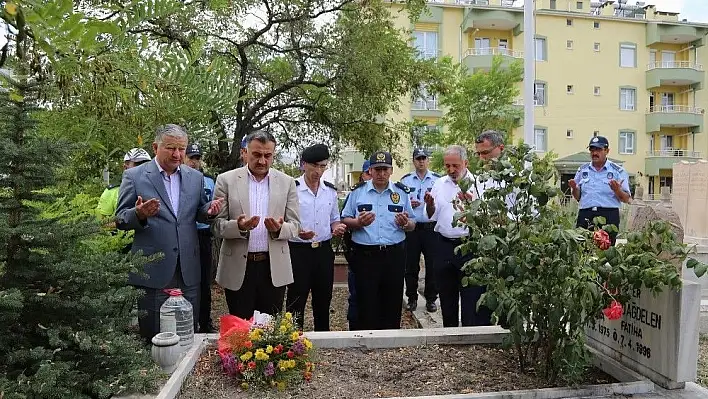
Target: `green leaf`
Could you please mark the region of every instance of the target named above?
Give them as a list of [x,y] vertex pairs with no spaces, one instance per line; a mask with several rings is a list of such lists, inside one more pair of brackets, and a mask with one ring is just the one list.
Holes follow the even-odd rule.
[[[696,261],[695,259],[688,259],[690,260],[686,263],[688,267],[693,268],[695,275],[700,278],[701,277],[708,271],[708,265],[704,263]],[[696,263],[692,265],[694,266],[688,266],[688,263],[692,263],[690,262],[693,261]]]
[[493,235],[488,235],[483,237],[479,240],[478,247],[479,249],[483,251],[489,251],[495,248],[497,244],[497,237]]

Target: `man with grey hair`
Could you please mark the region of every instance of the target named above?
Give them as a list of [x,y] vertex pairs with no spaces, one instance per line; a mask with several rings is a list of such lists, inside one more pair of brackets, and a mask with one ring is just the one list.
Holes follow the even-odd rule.
[[475,154],[482,159],[486,161],[497,158],[499,157],[504,149],[504,138],[501,132],[494,130],[486,130],[477,136],[475,143]]
[[145,313],[139,318],[140,335],[149,340],[161,330],[159,311],[169,294],[164,291],[171,288],[181,289],[183,296],[192,304],[194,328],[199,319],[200,259],[196,221],[205,222],[217,215],[221,207],[222,199],[217,198],[209,203],[204,188],[203,173],[182,164],[188,141],[186,130],[178,125],[168,124],[157,128],[153,144],[154,160],[125,171],[120,188],[116,216],[118,229],[135,231],[132,252],[141,252],[146,256],[162,253],[163,257],[144,266],[143,274],[130,273],[128,283],[144,290],[146,294],[138,300],[138,310]]
[[[467,151],[463,146],[453,145],[444,150],[443,159],[447,175],[442,177],[435,182],[431,191],[424,195],[425,211],[431,220],[437,222],[434,229],[437,234],[435,276],[439,295],[444,327],[458,327],[460,322],[458,316],[461,312],[462,326],[490,325],[491,313],[484,305],[477,309],[477,303],[484,291],[484,287],[474,286],[463,287],[461,282],[464,275],[462,268],[467,261],[472,258],[472,254],[455,253],[455,248],[462,244],[464,239],[469,233],[465,225],[453,225],[453,218],[456,211],[454,204],[463,199],[473,199],[475,194],[474,189],[462,194],[458,185],[462,180],[472,178],[468,168]],[[485,151],[485,155],[492,155],[499,146],[493,147],[488,135],[481,140],[483,145],[488,144],[491,148],[480,148],[478,152]]]

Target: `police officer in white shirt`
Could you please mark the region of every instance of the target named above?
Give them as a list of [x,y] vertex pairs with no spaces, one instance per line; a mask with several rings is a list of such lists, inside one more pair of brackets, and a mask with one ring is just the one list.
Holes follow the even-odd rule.
[[327,146],[318,144],[305,149],[300,157],[303,163],[304,174],[295,180],[300,207],[301,229],[297,237],[290,240],[289,244],[294,282],[288,286],[286,303],[288,311],[296,315],[298,324],[302,329],[305,309],[309,293],[312,292],[312,305],[315,331],[329,331],[329,310],[333,292],[334,262],[335,257],[330,241],[333,235],[342,237],[347,227],[340,222],[340,218],[336,188],[333,184],[321,179],[324,172],[327,168],[330,155]]
[[[436,253],[436,282],[438,288],[444,327],[457,327],[460,323],[458,316],[461,312],[462,326],[473,326],[490,325],[491,311],[482,305],[477,310],[477,303],[482,294],[486,291],[486,287],[472,286],[463,287],[461,281],[464,274],[462,268],[466,262],[472,258],[472,254],[455,253],[455,248],[462,244],[464,239],[469,233],[465,226],[453,226],[453,218],[456,210],[453,204],[463,198],[472,199],[478,194],[483,195],[484,187],[479,184],[466,193],[461,193],[458,184],[461,180],[472,178],[468,168],[467,151],[463,146],[453,145],[444,150],[443,159],[447,175],[437,180],[430,193],[426,193],[424,198],[426,214],[436,222],[435,230],[438,234],[438,241]],[[504,148],[503,139],[499,133],[486,131],[476,139],[476,154],[483,159],[498,158]]]

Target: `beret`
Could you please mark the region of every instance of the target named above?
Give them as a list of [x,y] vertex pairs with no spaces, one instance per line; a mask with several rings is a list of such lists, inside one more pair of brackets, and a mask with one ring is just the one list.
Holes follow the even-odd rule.
[[301,160],[307,163],[315,163],[323,161],[329,159],[330,156],[328,147],[323,144],[317,144],[312,146],[305,148],[302,153]]

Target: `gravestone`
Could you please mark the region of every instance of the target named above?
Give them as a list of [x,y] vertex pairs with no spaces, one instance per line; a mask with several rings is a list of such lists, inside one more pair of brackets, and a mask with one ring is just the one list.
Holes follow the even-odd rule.
[[708,162],[702,160],[694,163],[684,162],[673,164],[673,185],[672,206],[676,210],[685,232],[685,242],[708,247]]
[[[686,382],[695,380],[697,365],[698,341],[698,318],[701,295],[701,287],[693,281],[683,280],[683,288],[678,291],[665,291],[654,297],[649,290],[642,289],[633,291],[631,302],[624,304],[624,316],[618,320],[602,319],[586,327],[588,345],[617,360],[632,369],[646,376],[656,383],[668,389],[684,388]],[[670,223],[678,241],[683,241],[684,234],[679,217],[672,207],[666,190],[662,190],[662,202],[650,204],[638,200],[631,204],[627,226],[628,231],[642,231],[650,221],[664,220]],[[676,264],[677,269],[681,270],[681,264]]]

